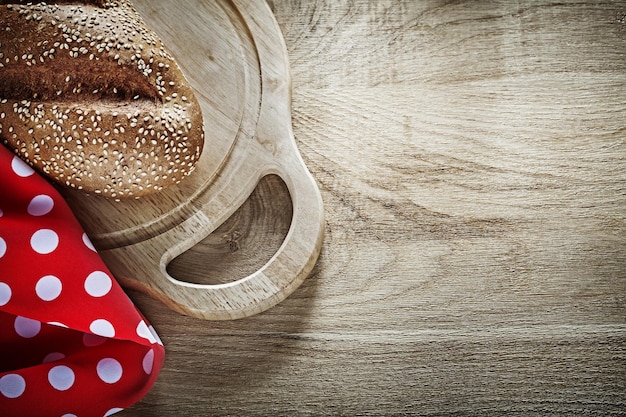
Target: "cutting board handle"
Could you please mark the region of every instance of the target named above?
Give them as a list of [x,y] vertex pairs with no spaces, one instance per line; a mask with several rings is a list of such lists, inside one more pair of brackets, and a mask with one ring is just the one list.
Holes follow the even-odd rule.
[[[255,173],[256,184],[264,175],[276,174],[284,181],[291,196],[293,212],[290,228],[282,244],[269,262],[252,274],[232,282],[212,285],[191,283],[176,279],[168,273],[167,265],[170,261],[192,245],[202,236],[196,235],[173,248],[162,255],[159,263],[161,279],[154,279],[151,288],[159,293],[155,295],[173,309],[188,315],[211,320],[223,320],[240,318],[259,313],[273,306],[285,298],[297,288],[311,271],[318,257],[323,239],[324,223],[323,204],[318,187],[301,159],[292,137],[289,142],[279,149],[273,149],[249,147],[247,165],[253,165],[265,162]],[[232,187],[224,187],[223,192],[215,197],[213,202],[233,200]]]

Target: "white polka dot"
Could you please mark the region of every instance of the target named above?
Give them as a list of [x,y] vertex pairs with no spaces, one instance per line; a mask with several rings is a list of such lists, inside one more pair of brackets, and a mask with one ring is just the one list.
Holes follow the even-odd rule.
[[47,324],[58,327],[67,328],[68,328],[68,326],[62,323],[58,322],[47,322]]
[[100,271],[95,271],[90,274],[86,279],[84,285],[86,292],[90,295],[94,297],[101,297],[106,295],[111,290],[112,286],[112,281],[108,274],[104,272]]
[[0,239],[0,258],[2,258],[6,253],[7,247],[6,242],[1,236]]
[[8,284],[1,282],[0,283],[0,306],[4,306],[5,305],[10,301],[12,294],[11,288]]
[[60,294],[62,290],[62,284],[59,278],[51,275],[47,275],[49,276],[42,277],[37,283],[35,288],[37,296],[44,301],[51,301],[57,298]]
[[61,417],[78,417],[74,414],[65,414]]
[[150,331],[157,342],[158,344],[163,345],[163,343],[158,334],[156,331],[153,326],[151,326],[149,327]]
[[102,319],[97,319],[90,324],[90,329],[94,334],[105,337],[115,337],[115,330],[112,324],[106,320]]
[[92,347],[99,346],[103,344],[107,341],[107,338],[97,335],[88,333],[84,333],[83,336],[83,344],[87,347]]
[[136,329],[136,332],[138,336],[148,340],[151,343],[156,343],[156,340],[148,327],[145,322],[145,321],[142,320],[138,325]]
[[3,212],[0,208],[0,217],[3,217]]
[[38,195],[32,199],[28,206],[27,211],[29,215],[36,216],[42,216],[47,214],[51,212],[54,207],[54,200],[50,196],[46,195]]
[[42,362],[43,364],[54,362],[62,359],[65,358],[65,355],[61,353],[57,352],[53,352],[45,356]]
[[0,393],[4,396],[8,398],[18,398],[24,393],[26,386],[25,380],[22,376],[15,374],[7,374],[0,378]]
[[15,330],[17,334],[24,338],[31,338],[36,336],[40,332],[41,328],[41,322],[35,320],[20,316],[15,319],[14,326]]
[[48,373],[48,380],[51,386],[56,389],[60,391],[65,391],[72,387],[75,381],[75,375],[73,371],[68,367],[63,365],[59,365],[52,368]]
[[17,156],[14,156],[11,165],[12,171],[17,175],[21,177],[27,177],[34,174],[34,170]]
[[34,251],[40,254],[48,254],[54,251],[58,246],[59,242],[59,238],[57,234],[52,230],[48,229],[41,229],[33,234],[30,241],[31,246]]
[[96,250],[93,244],[86,233],[83,233],[82,238],[82,240],[86,247],[95,252],[96,252]]
[[108,410],[103,417],[108,417],[119,412],[125,410],[122,408],[113,408],[109,410]]
[[151,374],[153,367],[155,354],[153,349],[150,349],[146,354],[143,359],[142,362],[142,366],[145,373],[149,375]]
[[99,361],[97,365],[97,373],[99,377],[102,381],[106,383],[111,384],[118,382],[122,377],[123,371],[121,364],[117,360],[110,358],[106,358]]

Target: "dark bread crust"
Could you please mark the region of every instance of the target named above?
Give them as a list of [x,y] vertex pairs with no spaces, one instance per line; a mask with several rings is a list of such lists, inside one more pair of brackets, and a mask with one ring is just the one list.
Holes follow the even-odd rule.
[[203,148],[203,130],[201,110],[191,88],[174,60],[153,31],[147,27],[128,0],[43,3],[9,4],[0,0],[0,140],[45,175],[68,186],[115,198],[145,195],[179,182],[193,170]]

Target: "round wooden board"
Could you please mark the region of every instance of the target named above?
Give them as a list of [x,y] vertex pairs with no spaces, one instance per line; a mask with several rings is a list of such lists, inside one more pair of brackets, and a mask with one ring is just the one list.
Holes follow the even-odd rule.
[[[134,0],[135,7],[173,53],[192,86],[202,107],[205,127],[205,148],[194,173],[178,185],[157,194],[140,199],[115,201],[70,190],[63,190],[66,198],[109,267],[123,285],[145,291],[179,312],[207,319],[229,319],[247,316],[269,308],[289,295],[309,273],[319,254],[323,231],[323,207],[318,189],[300,157],[291,131],[290,102],[290,82],[288,60],[281,33],[265,1],[170,1]],[[292,200],[293,212],[290,229],[283,243],[271,260],[247,277],[234,277],[232,282],[216,285],[206,285],[184,282],[170,276],[167,271],[168,263],[209,235],[244,203],[262,178],[268,175],[277,175],[284,181]]]

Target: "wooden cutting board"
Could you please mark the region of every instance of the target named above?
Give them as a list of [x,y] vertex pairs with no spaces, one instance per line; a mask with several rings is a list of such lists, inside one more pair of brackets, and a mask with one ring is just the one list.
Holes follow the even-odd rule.
[[[161,300],[174,310],[196,317],[215,320],[240,318],[260,312],[276,304],[295,290],[310,272],[318,257],[323,236],[323,207],[319,191],[298,152],[291,128],[290,80],[288,58],[280,30],[268,5],[262,0],[168,1],[134,0],[135,7],[173,53],[192,86],[202,107],[205,129],[205,147],[195,172],[180,184],[155,195],[135,200],[114,201],[73,191],[64,191],[65,196],[108,266],[122,285],[143,291]],[[184,281],[169,275],[167,267],[170,262],[210,235],[246,201],[262,179],[269,176],[279,176],[290,196],[292,209],[278,215],[291,216],[288,233],[275,254],[252,274],[239,277],[235,270],[231,281],[213,285]]]

